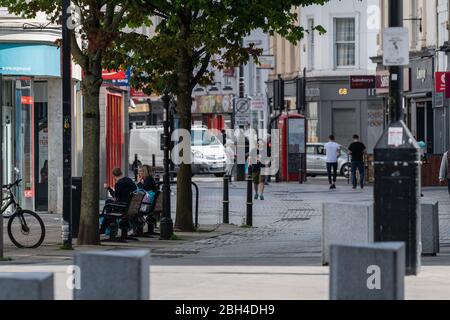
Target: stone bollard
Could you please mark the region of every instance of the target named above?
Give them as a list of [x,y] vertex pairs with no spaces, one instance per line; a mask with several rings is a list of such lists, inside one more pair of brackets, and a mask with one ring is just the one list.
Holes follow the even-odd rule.
[[0,300],[54,300],[54,278],[53,273],[0,273]]
[[421,207],[421,230],[422,252],[423,255],[427,255],[436,256],[440,252],[439,233],[439,202],[422,202]]
[[330,300],[404,300],[405,255],[405,247],[404,243],[394,242],[390,243],[387,242],[383,243],[354,245],[332,245],[330,256]]
[[373,203],[323,203],[322,226],[322,265],[329,265],[329,247],[333,244],[373,243],[374,237],[374,226]]
[[78,253],[74,255],[74,265],[79,268],[80,282],[80,287],[74,289],[74,300],[149,300],[149,265],[150,255],[148,250],[114,250],[110,251],[98,251]]

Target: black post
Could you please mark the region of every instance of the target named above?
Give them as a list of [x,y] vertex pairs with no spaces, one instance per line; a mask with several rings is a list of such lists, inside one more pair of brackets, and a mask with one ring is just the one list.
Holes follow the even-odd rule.
[[[403,82],[403,76],[402,67],[398,66],[389,66],[390,78],[390,86],[389,90],[390,102],[389,109],[390,107],[390,122],[402,120],[402,102],[401,93]],[[403,0],[389,0],[389,27],[403,27]]]
[[[245,95],[245,83],[244,70],[244,66],[242,63],[239,67],[239,99],[243,99]],[[236,163],[236,181],[245,181],[245,164],[241,163],[240,164],[238,160],[238,163]],[[233,113],[235,117],[236,108],[236,105],[237,104],[233,103]],[[237,149],[238,152],[242,150],[242,146],[238,146],[239,147]],[[243,46],[243,41],[241,41],[241,46]],[[240,141],[237,141],[237,144],[239,145]],[[240,127],[238,127],[234,129],[240,129]]]
[[71,56],[70,31],[67,24],[70,19],[71,15],[69,11],[70,4],[70,0],[63,0],[62,13],[63,24],[62,25],[62,54],[62,78],[63,122],[63,206],[63,249],[72,249],[72,207],[71,203],[72,199],[71,162],[72,162],[71,155],[71,92]]
[[156,161],[155,154],[152,154],[152,164],[153,170],[156,166]]
[[162,215],[160,223],[160,240],[169,240],[173,235],[173,222],[171,218],[170,185],[170,161],[169,157],[171,141],[170,132],[170,98],[169,93],[165,92],[162,98],[164,111],[164,117],[163,121],[164,129],[164,163],[163,186],[163,208]]
[[[421,246],[420,242],[421,236],[420,218],[421,213],[420,194],[421,175],[419,146],[406,125],[402,120],[402,98],[401,94],[402,84],[402,66],[390,66],[390,93],[389,102],[391,123],[378,142],[374,150],[374,172],[375,176],[374,191],[374,237],[376,242],[405,242],[405,257],[406,275],[416,275],[420,272]],[[402,16],[403,8],[401,0],[389,0],[389,27],[401,27],[403,23]]]
[[250,162],[248,166],[247,187],[247,196],[246,217],[246,225],[250,227],[254,226],[253,225],[253,221],[252,217],[253,213],[253,191],[252,170],[252,169]]
[[224,184],[223,193],[223,223],[225,224],[229,224],[229,178],[226,174],[223,179]]

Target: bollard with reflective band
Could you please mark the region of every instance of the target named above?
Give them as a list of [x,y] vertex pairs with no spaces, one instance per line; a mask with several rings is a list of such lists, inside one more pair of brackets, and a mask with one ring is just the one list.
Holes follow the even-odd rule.
[[420,158],[419,146],[409,130],[402,121],[392,123],[376,145],[374,153],[375,161],[375,173],[374,196],[375,201],[374,214],[374,234],[375,242],[405,242],[406,275],[417,275],[420,271],[421,247],[421,224],[420,187],[421,181]]
[[247,196],[246,217],[246,225],[251,227],[252,225],[253,227],[253,221],[252,217],[253,213],[253,198],[252,189],[253,185],[252,176],[252,171],[251,166],[250,164],[248,168],[247,187]]
[[229,178],[228,176],[224,176],[223,181],[224,181],[223,198],[223,223],[225,224],[229,224]]

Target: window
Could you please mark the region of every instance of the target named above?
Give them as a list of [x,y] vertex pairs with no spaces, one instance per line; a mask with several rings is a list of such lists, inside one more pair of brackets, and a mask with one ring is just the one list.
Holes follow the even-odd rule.
[[308,102],[307,105],[306,112],[308,124],[308,142],[311,143],[317,143],[319,142],[318,121],[318,103],[316,102]]
[[314,58],[315,50],[314,52],[315,40],[314,36],[315,38],[313,27],[314,29],[314,19],[310,18],[307,23],[307,27],[309,32],[308,37],[308,69],[313,71],[314,67]]
[[256,68],[256,75],[255,79],[256,85],[256,94],[259,95],[262,93],[261,88],[261,70],[260,68]]
[[354,18],[335,18],[335,38],[335,67],[344,67],[355,66],[356,62],[355,20]]

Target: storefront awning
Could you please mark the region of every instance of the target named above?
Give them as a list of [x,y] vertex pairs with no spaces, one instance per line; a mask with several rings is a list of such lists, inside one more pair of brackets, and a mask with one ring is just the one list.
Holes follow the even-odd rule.
[[38,44],[16,43],[0,43],[0,72],[5,75],[45,76],[56,77],[61,77],[60,49],[55,46]]

